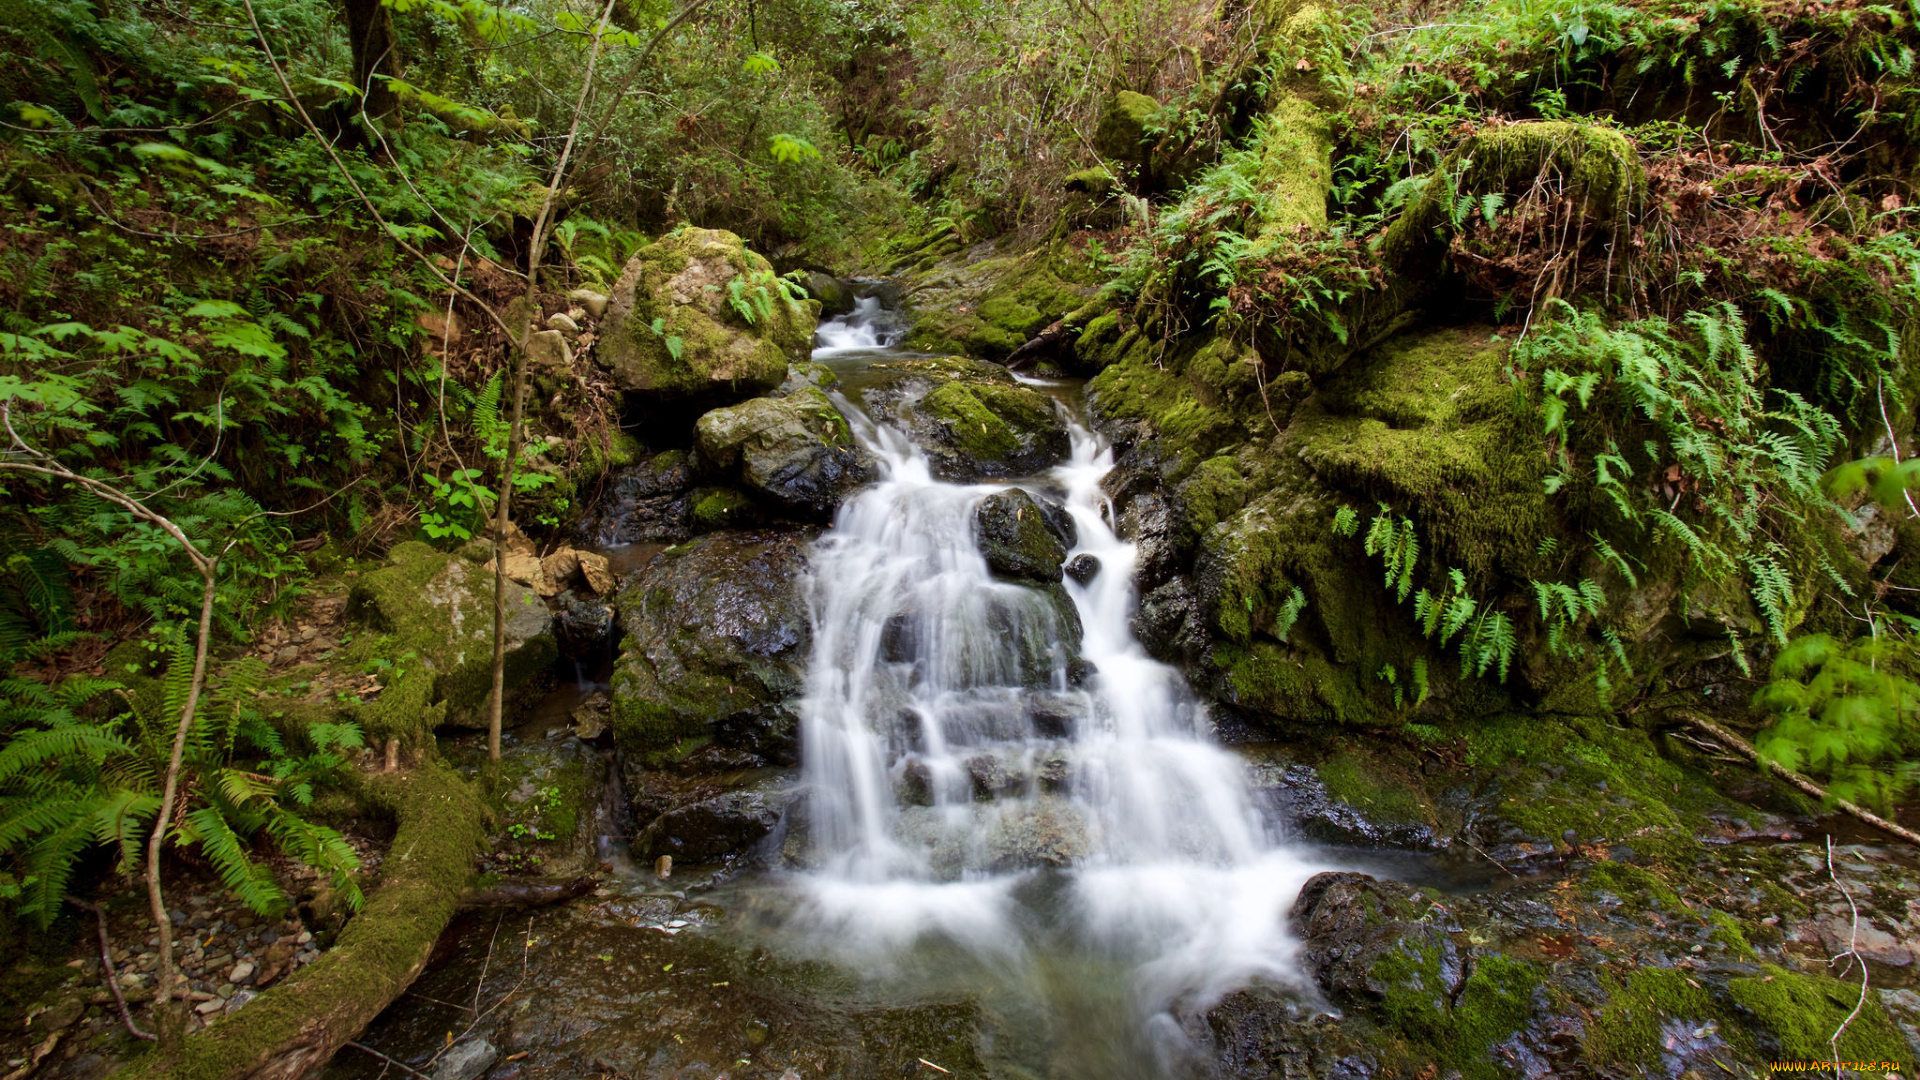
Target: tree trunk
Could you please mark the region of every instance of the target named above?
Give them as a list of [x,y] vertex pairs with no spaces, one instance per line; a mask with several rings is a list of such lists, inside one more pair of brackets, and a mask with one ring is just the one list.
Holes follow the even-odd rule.
[[400,70],[396,39],[389,9],[379,0],[343,0],[352,60],[352,83],[364,93],[364,110],[368,117],[378,121],[395,111],[396,105],[395,95],[383,77],[399,77]]
[[175,1052],[155,1051],[117,1073],[118,1080],[294,1080],[314,1074],[412,983],[425,966],[437,939],[460,905],[485,833],[486,814],[471,785],[450,768],[436,762],[405,774],[368,776],[366,795],[395,808],[400,826],[382,868],[384,883],[319,960],[247,1005],[244,1014],[186,1039]]

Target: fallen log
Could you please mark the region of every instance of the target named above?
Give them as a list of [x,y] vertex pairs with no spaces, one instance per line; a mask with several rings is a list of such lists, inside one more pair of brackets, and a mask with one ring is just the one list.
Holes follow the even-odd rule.
[[487,887],[468,890],[460,899],[459,906],[461,910],[488,908],[527,908],[549,906],[592,893],[598,886],[598,880],[589,874],[569,879],[505,879]]
[[1821,800],[1873,827],[1916,846],[1920,846],[1920,834],[1879,816],[1847,800],[1836,799],[1810,779],[1773,761],[1764,759],[1753,746],[1731,731],[1696,713],[1685,710],[1673,710],[1670,715],[1712,737],[1727,747],[1766,769],[1798,790]]
[[487,814],[473,786],[445,764],[431,763],[403,773],[367,777],[363,798],[393,810],[400,826],[381,869],[384,880],[359,914],[349,921],[333,947],[305,969],[247,1004],[243,1013],[134,1060],[116,1074],[114,1080],[294,1080],[316,1074],[344,1044],[353,1039],[415,980],[465,895],[486,830]]

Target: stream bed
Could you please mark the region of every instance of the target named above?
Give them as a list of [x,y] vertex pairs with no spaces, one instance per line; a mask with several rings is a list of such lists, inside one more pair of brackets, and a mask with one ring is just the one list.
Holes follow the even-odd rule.
[[[430,1074],[449,1045],[483,1037],[499,1051],[490,1077],[962,1076],[1112,1078],[1207,1075],[1212,1051],[1191,1020],[1229,992],[1259,982],[1314,1009],[1316,991],[1299,975],[1285,915],[1308,877],[1364,860],[1290,840],[1285,812],[1250,786],[1246,760],[1214,741],[1207,708],[1174,669],[1150,658],[1132,632],[1134,546],[1116,536],[1102,484],[1113,455],[1085,423],[1077,383],[1021,379],[1056,398],[1071,437],[1067,460],[1035,477],[973,483],[943,482],[902,430],[871,420],[857,402],[874,364],[912,357],[893,348],[893,315],[868,298],[850,317],[821,326],[815,358],[839,376],[833,399],[879,466],[879,480],[849,498],[812,549],[805,584],[813,641],[800,722],[801,793],[760,869],[677,868],[665,879],[623,857],[602,859],[618,869],[596,895],[537,913],[485,911],[455,921],[423,976],[363,1037],[327,1070],[335,1078],[395,1073],[394,1061]],[[976,542],[983,504],[1004,498],[1017,524],[1040,514],[1080,573],[1023,581],[994,570]],[[553,739],[572,709],[606,684],[584,670],[520,729],[521,740]],[[661,549],[637,545],[611,552],[629,570]],[[1419,862],[1365,865],[1421,877]]]

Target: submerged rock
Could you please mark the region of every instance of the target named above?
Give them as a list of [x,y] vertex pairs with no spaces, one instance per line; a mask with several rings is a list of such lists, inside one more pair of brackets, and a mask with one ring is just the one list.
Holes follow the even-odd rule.
[[1033,497],[1024,491],[1014,489],[987,496],[974,508],[973,527],[975,541],[993,572],[1004,577],[1054,583],[1062,580],[1062,566],[1072,539],[1062,535],[1057,521],[1050,520]]
[[926,452],[936,476],[955,481],[1030,475],[1060,462],[1068,452],[1069,436],[1052,398],[1031,387],[1020,385],[1004,367],[959,356],[888,362],[874,365],[869,373],[879,381],[863,392],[864,403],[876,420],[904,425],[911,439]]
[[[436,552],[424,544],[410,541],[395,546],[387,566],[363,576],[350,593],[348,613],[395,637],[394,657],[411,653],[435,675],[426,703],[446,702],[446,723],[476,727],[485,723],[483,706],[491,688],[494,576],[486,559],[490,546],[476,545],[480,560]],[[510,579],[505,582],[505,685],[514,705],[534,687],[557,656],[552,615],[533,592]]]
[[756,748],[764,743],[770,722],[765,710],[801,693],[809,638],[807,608],[798,588],[810,532],[722,532],[667,551],[628,578],[615,604],[626,636],[613,680],[614,732],[624,751],[642,754],[659,752],[689,738],[739,739]]
[[853,439],[847,423],[823,392],[808,385],[780,397],[764,397],[705,413],[695,427],[701,467],[791,510],[825,518],[850,493],[871,480],[873,460]]
[[689,228],[669,235],[634,254],[612,291],[593,356],[621,389],[662,398],[700,398],[738,401],[773,389],[785,378],[789,362],[806,360],[812,343],[817,307],[812,302],[790,299],[766,259],[747,249],[739,237],[726,231]]

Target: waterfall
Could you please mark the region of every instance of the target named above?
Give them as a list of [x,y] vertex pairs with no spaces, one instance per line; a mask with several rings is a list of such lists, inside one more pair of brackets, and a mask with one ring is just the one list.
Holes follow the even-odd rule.
[[884,306],[879,296],[865,296],[856,300],[853,311],[819,325],[816,331],[816,357],[830,356],[857,351],[867,351],[888,348],[904,335],[905,328],[899,324],[896,312]]
[[[1101,482],[1113,466],[1112,452],[1084,423],[1072,422],[1071,458],[1048,475],[1016,485],[1065,505],[1078,537],[1070,556],[1091,555],[1100,568],[1088,581],[1047,588],[995,579],[972,537],[974,506],[1007,484],[950,484],[932,478],[926,457],[899,430],[876,424],[844,398],[838,404],[881,467],[882,479],[846,502],[815,548],[805,586],[814,627],[801,730],[811,868],[793,876],[797,904],[788,921],[821,946],[870,971],[929,943],[1002,968],[1065,947],[1119,968],[1142,1031],[1258,979],[1297,985],[1285,916],[1303,882],[1327,867],[1277,840],[1255,807],[1241,760],[1211,740],[1205,709],[1176,670],[1152,659],[1132,633],[1134,545],[1117,537]],[[821,327],[821,342],[850,340],[852,321],[842,330]]]

